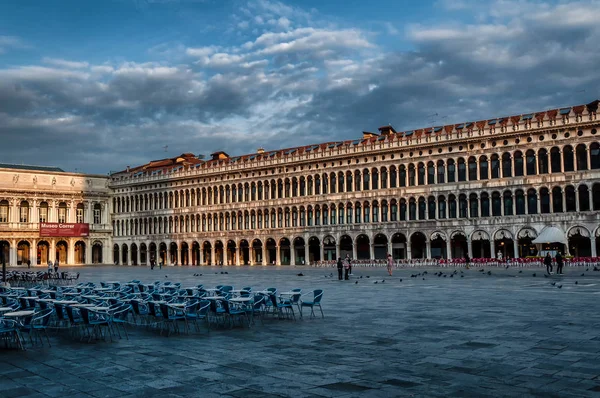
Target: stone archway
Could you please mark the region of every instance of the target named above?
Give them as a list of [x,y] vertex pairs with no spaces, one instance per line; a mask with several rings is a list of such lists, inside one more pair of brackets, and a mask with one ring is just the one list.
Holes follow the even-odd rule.
[[167,250],[167,246],[165,242],[161,242],[159,245],[159,258],[158,262],[163,265],[166,265],[167,263],[167,259],[168,255]]
[[114,244],[113,249],[113,264],[115,265],[119,265],[120,263],[120,250],[118,244]]
[[431,258],[440,259],[447,259],[447,253],[446,236],[441,232],[436,232],[431,235],[430,240],[431,254]]
[[56,256],[55,258],[59,260],[59,264],[67,264],[68,254],[68,244],[66,241],[62,240],[56,244]]
[[352,259],[354,258],[353,251],[353,242],[351,237],[347,235],[342,235],[340,238],[340,250],[339,257],[345,258],[347,256]]
[[279,243],[280,257],[280,265],[290,265],[291,261],[291,245],[289,239],[285,238],[281,238]]
[[306,264],[305,253],[305,249],[306,247],[304,238],[301,237],[297,237],[293,239],[293,248],[295,256],[295,265],[304,265]]
[[575,257],[590,257],[592,253],[591,248],[591,243],[590,234],[587,228],[578,226],[570,229],[567,234],[569,249],[570,254]]
[[44,265],[48,263],[49,259],[50,250],[50,246],[48,242],[46,241],[40,241],[37,245],[37,259],[36,264],[40,265]]
[[456,231],[451,234],[451,255],[453,259],[467,258],[468,253],[468,247],[467,238],[465,233],[461,231]]
[[471,252],[473,258],[492,258],[491,251],[490,238],[489,234],[485,231],[481,230],[477,230],[471,234],[472,254]]
[[191,255],[192,261],[192,265],[196,266],[200,265],[200,246],[198,242],[193,240],[192,244]]
[[267,260],[267,264],[270,265],[275,265],[276,263],[276,254],[277,248],[275,240],[271,238],[268,238],[265,243],[265,247]]
[[180,265],[189,265],[189,247],[186,241],[181,243],[180,252]]
[[176,242],[171,242],[169,246],[169,250],[168,265],[178,265],[178,247]]
[[371,253],[370,240],[368,236],[364,234],[361,234],[356,237],[356,258],[360,260],[360,259],[371,260]]
[[264,257],[262,241],[259,239],[254,239],[252,242],[252,264],[255,264],[262,265]]
[[239,261],[238,265],[249,265],[250,263],[250,246],[247,240],[246,239],[242,239],[239,244],[239,257],[240,261]]
[[75,264],[85,264],[86,260],[86,245],[84,241],[78,241],[75,243],[74,250],[74,260]]
[[152,242],[151,242],[149,246],[149,258],[150,262],[158,262],[157,251],[157,247],[156,243]]
[[311,236],[313,237],[310,237],[308,242],[309,246],[309,259],[310,263],[316,262],[317,261],[321,261],[320,239],[315,236]]
[[330,235],[328,235],[323,238],[323,247],[324,261],[332,261],[337,260],[336,255],[336,241],[334,237]]
[[128,265],[129,254],[128,247],[126,244],[122,244],[121,249],[121,259],[122,265]]
[[212,252],[212,246],[210,242],[208,241],[204,241],[202,245],[202,249],[204,262],[200,265],[208,265],[215,264],[214,257],[213,259]]
[[147,247],[145,243],[141,243],[140,246],[140,265],[146,265],[147,263]]
[[218,265],[224,265],[224,246],[222,241],[218,240],[214,243],[215,249],[214,248],[215,255],[215,264]]
[[17,248],[17,265],[27,265],[30,260],[30,255],[31,249],[30,251],[31,246],[29,242],[25,240],[23,240],[18,243]]
[[388,239],[386,235],[380,233],[376,234],[373,240],[373,250],[375,259],[386,259],[388,252]]
[[103,247],[102,242],[98,241],[95,241],[92,246],[92,264],[102,264],[103,262]]
[[402,259],[407,259],[407,240],[405,235],[401,233],[396,233],[391,237],[392,249],[392,255],[393,259],[397,260]]
[[531,256],[537,256],[538,252],[536,245],[531,242],[538,236],[536,231],[531,227],[523,227],[517,234],[518,254],[520,258],[525,258]]
[[505,229],[501,229],[494,233],[494,242],[495,250],[492,254],[493,258],[501,259],[514,258],[514,245],[515,243],[511,232]]
[[426,248],[426,239],[425,235],[421,232],[416,232],[411,235],[411,259],[423,259],[427,257]]
[[137,244],[133,243],[130,246],[131,256],[130,261],[131,265],[137,266],[138,264],[138,249]]

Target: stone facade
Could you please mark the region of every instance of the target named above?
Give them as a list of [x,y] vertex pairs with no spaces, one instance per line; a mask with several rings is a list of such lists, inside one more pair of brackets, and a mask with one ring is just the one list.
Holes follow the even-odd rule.
[[564,232],[570,243],[565,247],[551,245],[545,249],[559,249],[576,256],[596,256],[600,247],[600,140],[596,101],[591,104],[495,119],[397,133],[391,126],[380,127],[379,134],[364,133],[362,139],[313,145],[232,157],[220,151],[205,161],[190,154],[154,162],[113,174],[110,181],[112,191],[113,261],[120,264],[148,264],[152,258],[170,264],[304,264],[348,254],[357,259],[384,258],[388,251],[397,259],[480,257],[523,257],[536,254],[538,248],[530,243],[547,226],[556,226]]
[[[32,266],[38,265],[46,267],[48,261],[55,262],[58,257],[61,265],[91,264],[110,263],[110,251],[112,236],[109,208],[109,190],[106,176],[88,175],[64,172],[59,169],[42,167],[1,165],[0,170],[0,250],[3,250],[6,263],[11,266],[26,265],[29,260]],[[40,237],[40,221],[45,222],[76,223],[88,223],[90,228],[89,237]]]

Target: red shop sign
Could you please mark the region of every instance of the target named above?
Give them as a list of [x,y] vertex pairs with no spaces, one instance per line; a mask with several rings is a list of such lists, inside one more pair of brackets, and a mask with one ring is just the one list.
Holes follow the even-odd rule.
[[85,237],[89,236],[89,224],[85,223],[40,223],[40,237]]

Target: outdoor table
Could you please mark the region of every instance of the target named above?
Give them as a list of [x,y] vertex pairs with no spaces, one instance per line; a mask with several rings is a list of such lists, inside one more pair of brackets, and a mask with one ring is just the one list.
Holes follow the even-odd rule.
[[63,296],[79,296],[80,294],[81,293],[73,292],[65,292],[67,293],[62,293]]
[[185,307],[186,304],[184,303],[169,303],[167,304],[173,307],[181,307],[181,308]]
[[5,313],[4,316],[7,317],[19,318],[29,316],[34,314],[36,312],[32,310],[21,310],[23,311],[9,312]]
[[0,313],[5,312],[9,312],[15,310],[11,307],[0,307]]
[[95,295],[84,295],[81,297],[88,299],[95,299],[102,298],[101,296]]
[[76,304],[72,304],[69,306],[74,307],[93,307],[97,305],[95,304],[78,303]]
[[38,299],[38,297],[36,296],[22,296],[19,298],[28,299]]
[[108,311],[109,309],[109,307],[89,307],[87,308],[93,311],[97,311],[99,312],[104,311]]
[[268,295],[274,294],[274,292],[266,290],[262,290],[264,291],[254,291],[253,293]]
[[245,303],[249,302],[253,300],[253,298],[249,297],[235,297],[237,298],[233,298],[229,299],[230,302],[241,303]]
[[103,288],[99,287],[101,288],[93,288],[94,291],[99,292],[104,292],[111,291],[114,289],[112,288]]
[[11,287],[8,289],[22,291],[27,289],[24,287]]
[[53,300],[51,301],[55,304],[64,305],[79,304],[79,302],[71,300]]

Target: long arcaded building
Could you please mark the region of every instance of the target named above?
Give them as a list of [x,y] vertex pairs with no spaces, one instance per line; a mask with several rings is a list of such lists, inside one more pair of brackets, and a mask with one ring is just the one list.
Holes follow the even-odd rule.
[[388,251],[397,259],[480,257],[526,257],[537,253],[532,241],[547,227],[555,227],[563,233],[566,245],[549,242],[551,247],[575,256],[596,256],[600,247],[600,141],[597,116],[598,100],[589,104],[486,120],[398,132],[391,126],[380,127],[378,133],[365,132],[360,139],[324,143],[280,150],[261,150],[244,156],[230,156],[223,152],[215,152],[206,161],[192,154],[152,162],[111,175],[113,243],[112,261],[121,264],[148,264],[152,259],[170,264],[298,264],[333,259],[347,253],[356,259],[384,258]]

